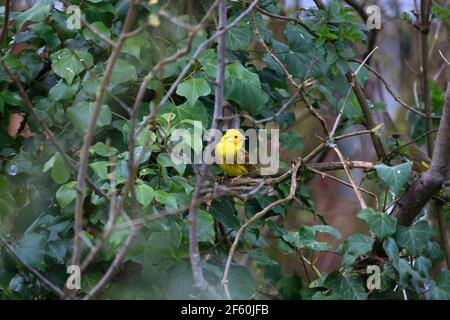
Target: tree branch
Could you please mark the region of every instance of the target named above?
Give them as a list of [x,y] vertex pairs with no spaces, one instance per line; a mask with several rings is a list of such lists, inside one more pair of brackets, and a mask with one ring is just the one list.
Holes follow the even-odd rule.
[[446,178],[449,171],[450,153],[450,73],[449,75],[446,92],[444,108],[438,131],[430,168],[408,189],[395,208],[392,214],[398,219],[398,223],[402,225],[410,225],[426,204],[441,188]]
[[48,279],[44,276],[41,273],[31,266],[17,254],[14,248],[3,235],[0,234],[0,241],[7,251],[15,258],[28,270],[35,276],[48,288],[52,291],[62,299],[65,299],[65,293]]
[[[189,208],[189,253],[193,276],[195,281],[196,287],[212,295],[212,297],[220,297],[212,286],[208,283],[204,277],[201,265],[201,259],[199,251],[199,247],[197,237],[197,222],[198,206],[197,202],[200,196],[201,189],[204,187],[209,166],[208,164],[204,163],[201,168],[197,178],[195,189],[192,198],[192,202]],[[224,94],[225,55],[226,43],[226,32],[222,32],[218,37],[217,54],[217,62],[216,81],[214,110],[211,129],[218,129],[219,119],[223,116]],[[226,30],[227,22],[227,11],[226,0],[220,0],[218,8],[218,32]]]
[[83,207],[85,188],[85,181],[87,173],[89,158],[89,149],[93,140],[97,121],[107,88],[116,61],[120,53],[126,39],[125,35],[133,23],[139,1],[137,0],[131,0],[126,19],[120,36],[109,57],[102,82],[97,92],[95,106],[91,111],[88,125],[84,139],[80,157],[80,166],[77,181],[77,193],[74,216],[74,242],[72,260],[72,264],[78,266],[80,263],[81,249],[81,237],[83,218]]
[[283,203],[288,202],[294,198],[297,188],[297,174],[300,167],[303,162],[300,158],[295,164],[291,171],[291,182],[290,193],[286,198],[280,199],[271,203],[266,207],[262,210],[257,213],[248,220],[241,226],[237,232],[234,240],[229,252],[223,275],[221,282],[226,294],[228,299],[232,299],[231,298],[228,287],[228,276],[234,254],[241,237],[246,228],[253,223],[258,219],[261,218],[275,206]]

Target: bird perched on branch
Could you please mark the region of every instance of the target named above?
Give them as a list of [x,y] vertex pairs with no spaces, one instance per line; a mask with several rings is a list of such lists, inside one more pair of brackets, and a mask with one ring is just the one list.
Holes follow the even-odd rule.
[[229,129],[221,139],[221,141],[215,146],[215,158],[218,165],[227,175],[235,177],[256,172],[256,166],[248,164],[248,155],[245,149],[245,137],[238,129]]

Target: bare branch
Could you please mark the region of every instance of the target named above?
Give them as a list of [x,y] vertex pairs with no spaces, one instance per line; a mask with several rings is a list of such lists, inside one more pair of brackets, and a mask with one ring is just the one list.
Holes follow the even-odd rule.
[[426,204],[441,188],[445,181],[449,171],[450,153],[450,73],[449,75],[446,92],[444,108],[438,131],[434,150],[430,167],[406,192],[400,200],[394,210],[392,214],[398,218],[398,223],[404,225],[410,225]]
[[291,178],[291,183],[290,192],[288,196],[284,198],[273,202],[266,207],[262,210],[254,215],[241,226],[237,232],[234,240],[229,252],[221,283],[229,300],[231,298],[228,287],[228,276],[234,254],[241,237],[246,228],[257,220],[261,218],[275,206],[283,203],[288,202],[294,198],[297,188],[297,174],[300,167],[303,162],[300,158],[295,164],[292,169]]
[[89,158],[89,149],[92,142],[96,127],[97,119],[99,115],[101,106],[102,106],[107,86],[111,77],[114,66],[126,39],[124,35],[127,33],[133,23],[139,1],[137,0],[131,0],[130,5],[124,24],[123,29],[115,46],[112,51],[105,69],[103,80],[97,93],[95,105],[91,111],[88,125],[84,139],[80,157],[80,166],[77,181],[77,195],[75,204],[74,223],[74,243],[72,259],[72,265],[80,265],[81,245],[81,237],[83,218],[83,206],[85,190],[85,181],[87,173]]
[[52,291],[62,299],[65,299],[65,295],[63,291],[55,285],[38,271],[27,263],[23,258],[18,255],[14,248],[3,235],[0,234],[0,241],[5,248],[11,255],[15,258],[28,270],[35,276],[48,288]]

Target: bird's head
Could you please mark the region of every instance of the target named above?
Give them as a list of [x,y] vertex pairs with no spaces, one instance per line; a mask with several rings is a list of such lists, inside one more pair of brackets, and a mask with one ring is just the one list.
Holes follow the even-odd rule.
[[231,143],[235,145],[239,148],[244,144],[245,137],[239,130],[235,129],[229,129],[222,138],[222,142]]

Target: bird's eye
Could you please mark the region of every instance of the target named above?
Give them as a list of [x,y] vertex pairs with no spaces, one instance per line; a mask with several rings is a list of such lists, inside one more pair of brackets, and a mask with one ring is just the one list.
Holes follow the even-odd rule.
[[234,136],[235,139],[239,138],[237,137],[239,136]]

